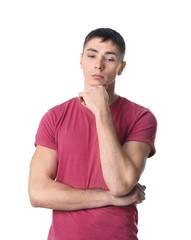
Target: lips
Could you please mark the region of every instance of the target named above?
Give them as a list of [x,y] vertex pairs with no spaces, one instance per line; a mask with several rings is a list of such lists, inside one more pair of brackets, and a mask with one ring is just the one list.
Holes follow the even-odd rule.
[[101,75],[97,74],[93,74],[92,77],[95,79],[99,79],[97,80],[102,79],[105,78]]

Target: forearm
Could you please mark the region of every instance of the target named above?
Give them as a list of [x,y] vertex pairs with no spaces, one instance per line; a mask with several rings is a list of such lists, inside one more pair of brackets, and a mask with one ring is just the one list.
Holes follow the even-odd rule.
[[50,179],[44,181],[44,184],[36,186],[30,187],[29,193],[31,201],[31,204],[35,207],[39,207],[48,208],[56,210],[72,211],[86,209],[102,207],[109,205],[111,205],[112,201],[111,195],[108,191],[100,189],[88,189],[86,190],[73,188],[67,185],[55,181]]
[[120,144],[113,122],[110,110],[106,109],[107,110],[95,114],[97,131],[99,144],[101,164],[103,173],[104,179],[110,191],[116,196],[124,195],[129,193],[138,181],[138,175],[135,167],[132,161],[128,157],[123,150]]
[[[122,198],[113,197],[110,191],[105,190],[101,189],[88,189],[86,190],[73,188],[68,185],[55,181],[57,165],[57,156],[56,152],[45,147],[37,146],[37,148],[31,162],[29,180],[29,195],[32,206],[37,207],[49,208],[56,210],[71,211],[96,208],[112,205],[121,206],[126,206],[139,201],[139,198],[133,192]],[[143,195],[139,193],[141,200]]]
[[145,187],[138,184],[136,186],[130,193],[124,196],[120,197],[115,197],[108,191],[100,189],[90,189],[84,190],[76,189],[64,184],[50,180],[50,182],[45,185],[43,183],[43,187],[38,184],[38,186],[35,190],[35,187],[29,187],[29,193],[31,201],[31,204],[35,207],[49,208],[51,209],[65,211],[73,211],[97,208],[108,206],[127,206],[134,203],[141,203],[145,198]]

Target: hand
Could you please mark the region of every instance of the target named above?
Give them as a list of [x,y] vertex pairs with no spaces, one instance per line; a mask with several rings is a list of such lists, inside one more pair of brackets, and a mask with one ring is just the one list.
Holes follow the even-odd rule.
[[145,200],[145,191],[146,187],[142,185],[141,185],[138,183],[129,194],[126,195],[121,197],[112,197],[112,205],[119,206],[126,206],[134,203],[136,204],[143,203],[141,202]]
[[103,86],[96,86],[79,93],[79,99],[83,105],[90,109],[95,116],[96,114],[96,113],[104,111],[108,109],[109,109],[109,97],[105,87]]

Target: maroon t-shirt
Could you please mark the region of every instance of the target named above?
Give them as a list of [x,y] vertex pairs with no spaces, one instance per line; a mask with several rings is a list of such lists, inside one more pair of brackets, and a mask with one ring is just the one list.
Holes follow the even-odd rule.
[[[49,110],[43,117],[40,123],[36,136],[35,144],[47,147],[57,151],[58,161],[58,167],[56,181],[69,185],[74,188],[87,189],[108,189],[102,175],[98,142],[95,120],[94,116],[90,110],[82,105],[77,97],[68,101]],[[134,204],[124,207],[111,206],[77,211],[53,211],[53,218],[48,239],[65,240],[117,240],[137,240],[137,225],[138,219],[136,206]],[[157,123],[155,117],[149,110],[126,99],[119,96],[117,100],[110,106],[113,120],[121,146],[128,141],[139,141],[149,143],[151,147],[150,158],[155,152],[154,143]]]

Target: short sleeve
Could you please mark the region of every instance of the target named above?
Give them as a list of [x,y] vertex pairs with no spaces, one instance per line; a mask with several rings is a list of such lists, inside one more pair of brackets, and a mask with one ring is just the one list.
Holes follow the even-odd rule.
[[54,112],[51,110],[49,110],[42,118],[41,120],[36,134],[35,145],[39,145],[56,150],[57,150],[57,146],[55,138],[55,119]]
[[137,141],[144,142],[150,144],[151,148],[151,153],[150,151],[149,157],[153,156],[155,153],[156,152],[155,147],[155,141],[157,126],[157,121],[154,115],[148,110],[146,110],[139,114],[138,118],[130,131],[130,132],[127,133],[127,138],[126,136],[125,142],[130,141]]

